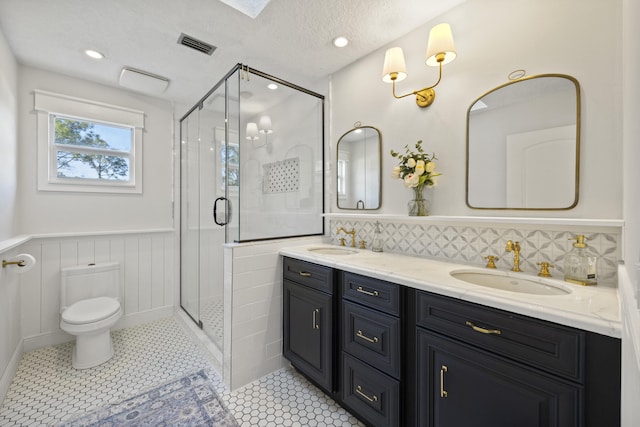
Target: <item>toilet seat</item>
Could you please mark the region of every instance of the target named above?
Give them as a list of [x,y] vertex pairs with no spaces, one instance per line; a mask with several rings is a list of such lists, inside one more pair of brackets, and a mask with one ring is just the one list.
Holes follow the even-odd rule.
[[120,304],[116,299],[108,297],[97,297],[76,302],[62,312],[62,321],[68,324],[77,325],[98,322],[114,315],[120,310]]

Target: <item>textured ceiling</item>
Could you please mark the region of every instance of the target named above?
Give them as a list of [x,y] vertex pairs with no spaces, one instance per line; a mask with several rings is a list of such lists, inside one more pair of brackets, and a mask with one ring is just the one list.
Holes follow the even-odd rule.
[[[466,0],[271,0],[254,19],[219,0],[0,0],[0,26],[13,52],[20,63],[102,83],[117,86],[122,67],[131,67],[169,78],[170,84],[162,98],[190,104],[195,103],[237,63],[242,63],[302,86],[309,85],[366,55]],[[180,45],[176,42],[182,32],[216,46],[215,52],[210,56]],[[88,47],[106,54],[105,60],[97,61],[86,57],[83,52]],[[347,47],[337,50],[331,42],[338,35],[344,35],[351,41]],[[240,3],[265,3],[246,1]]]

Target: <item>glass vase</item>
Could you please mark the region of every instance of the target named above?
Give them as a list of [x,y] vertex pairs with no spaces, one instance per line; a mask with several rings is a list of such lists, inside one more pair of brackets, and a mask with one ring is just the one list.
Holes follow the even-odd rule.
[[428,203],[423,194],[424,186],[413,187],[413,198],[408,204],[408,208],[409,216],[429,216]]

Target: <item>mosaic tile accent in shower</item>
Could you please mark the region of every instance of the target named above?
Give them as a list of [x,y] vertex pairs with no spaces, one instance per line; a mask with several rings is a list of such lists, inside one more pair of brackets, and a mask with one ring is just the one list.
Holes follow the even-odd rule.
[[263,165],[264,172],[263,181],[263,193],[282,193],[298,191],[300,178],[300,165],[299,158],[296,157]]
[[[620,233],[596,232],[590,233],[586,228],[584,232],[579,233],[562,230],[537,229],[534,225],[510,226],[476,224],[470,225],[455,223],[428,223],[420,224],[415,222],[389,221],[380,221],[384,243],[384,251],[439,259],[479,266],[486,265],[485,256],[492,255],[500,257],[496,265],[501,269],[508,269],[512,265],[513,255],[504,251],[507,240],[519,241],[521,246],[521,269],[527,273],[536,274],[539,270],[537,262],[550,262],[556,267],[550,270],[555,278],[564,276],[563,268],[564,256],[572,248],[570,239],[577,234],[585,234],[588,238],[588,251],[598,257],[598,272],[600,281],[613,282],[617,281],[617,268],[620,257],[619,243]],[[368,248],[373,236],[376,219],[368,220],[359,219],[351,220],[332,218],[329,223],[332,241],[337,242],[336,230],[340,227],[356,229],[356,241],[365,240]]]

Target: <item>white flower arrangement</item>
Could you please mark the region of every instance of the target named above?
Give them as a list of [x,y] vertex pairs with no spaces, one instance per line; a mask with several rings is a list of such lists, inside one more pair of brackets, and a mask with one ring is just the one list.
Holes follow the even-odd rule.
[[426,154],[422,148],[422,142],[420,139],[415,146],[415,152],[410,150],[408,145],[404,147],[407,154],[403,155],[393,150],[390,151],[391,156],[400,159],[399,165],[394,167],[392,173],[392,177],[396,179],[402,179],[406,188],[414,188],[416,192],[421,191],[424,186],[431,187],[437,185],[437,177],[442,174],[435,172],[436,165],[434,161],[436,159],[435,154]]

